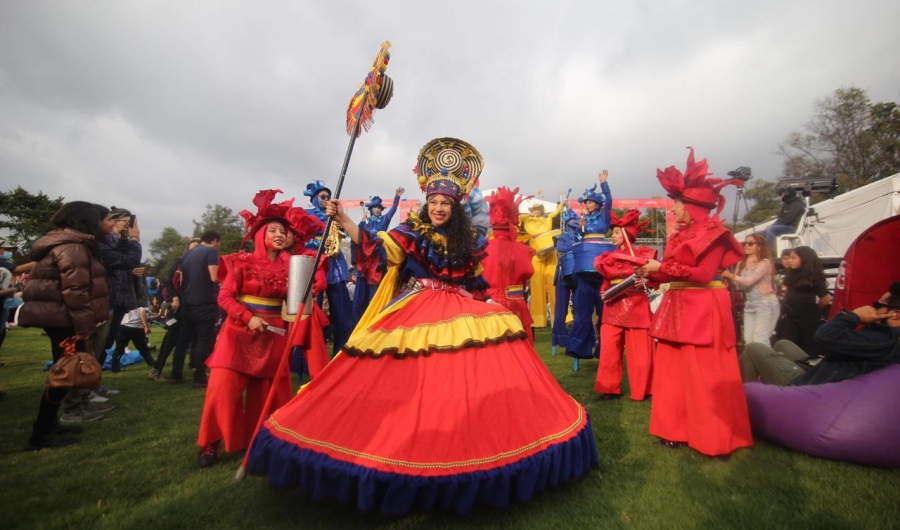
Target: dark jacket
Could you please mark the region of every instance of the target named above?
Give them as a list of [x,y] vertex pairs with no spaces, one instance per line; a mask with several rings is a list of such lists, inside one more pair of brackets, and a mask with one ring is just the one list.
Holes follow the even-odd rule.
[[30,275],[30,280],[23,293],[24,304],[19,312],[19,324],[23,326],[73,328],[76,334],[86,333],[94,329],[95,325],[108,319],[109,305],[105,270],[99,250],[93,236],[69,229],[51,231],[32,245],[31,258],[37,263]]
[[135,293],[135,280],[143,281],[132,274],[133,269],[140,266],[140,262],[142,255],[142,248],[140,244],[114,235],[110,235],[97,241],[102,257],[102,262],[107,272],[107,282],[109,293],[109,306],[130,311],[138,306]]
[[798,226],[806,210],[806,205],[804,199],[795,193],[784,195],[783,202],[781,210],[773,224],[791,226],[795,228]]
[[857,329],[862,322],[855,313],[847,312],[837,315],[817,329],[815,339],[825,352],[823,360],[804,374],[789,384],[796,386],[813,385],[840,381],[875,371],[890,365],[900,363],[900,329],[891,327],[879,322],[869,324]]

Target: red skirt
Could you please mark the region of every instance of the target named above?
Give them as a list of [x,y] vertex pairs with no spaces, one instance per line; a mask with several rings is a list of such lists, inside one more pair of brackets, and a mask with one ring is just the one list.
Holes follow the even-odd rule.
[[505,507],[510,500],[527,501],[537,492],[579,477],[599,462],[585,407],[565,393],[526,341],[520,321],[501,305],[478,302],[451,292],[427,290],[397,298],[368,328],[356,330],[343,351],[287,405],[274,413],[264,426],[251,450],[250,470],[269,473],[270,481],[278,485],[297,485],[317,499],[334,498],[365,510],[401,515],[413,509],[440,509],[468,513],[476,503]]

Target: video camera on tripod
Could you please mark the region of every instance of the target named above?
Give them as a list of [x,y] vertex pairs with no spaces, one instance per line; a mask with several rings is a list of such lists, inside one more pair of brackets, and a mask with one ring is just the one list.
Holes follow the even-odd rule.
[[745,182],[751,179],[752,175],[751,168],[746,166],[741,166],[734,170],[727,173],[727,175],[735,179]]

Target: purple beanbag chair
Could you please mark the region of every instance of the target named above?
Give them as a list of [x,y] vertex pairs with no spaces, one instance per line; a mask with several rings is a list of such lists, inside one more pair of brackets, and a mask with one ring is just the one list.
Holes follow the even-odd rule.
[[900,365],[893,365],[865,375],[835,383],[809,386],[783,387],[758,383],[744,384],[753,434],[776,444],[815,456],[866,465],[893,468],[900,467]]

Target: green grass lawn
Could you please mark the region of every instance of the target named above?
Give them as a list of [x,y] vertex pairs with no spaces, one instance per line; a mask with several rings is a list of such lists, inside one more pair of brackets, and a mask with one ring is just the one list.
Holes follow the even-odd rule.
[[241,457],[235,454],[213,468],[199,469],[196,465],[196,436],[204,392],[190,387],[150,382],[144,365],[132,365],[120,374],[104,374],[104,385],[123,391],[110,400],[118,407],[99,422],[87,425],[80,443],[65,448],[33,452],[24,450],[45,381],[44,362],[50,358],[48,340],[37,330],[12,329],[0,353],[0,388],[8,392],[0,403],[0,528],[40,529],[45,528],[235,528],[281,528],[293,530],[311,528],[538,528],[898,528],[900,521],[900,472],[859,466],[805,456],[760,441],[752,448],[738,451],[728,462],[713,461],[685,448],[672,450],[656,446],[648,431],[650,402],[598,401],[592,392],[597,361],[583,361],[579,372],[573,372],[571,358],[550,355],[549,330],[537,331],[537,350],[564,388],[588,406],[602,466],[584,479],[504,511],[480,509],[467,519],[450,514],[419,514],[400,519],[363,515],[339,504],[313,504],[294,490],[271,489],[264,477],[250,476],[239,482],[233,478]]

